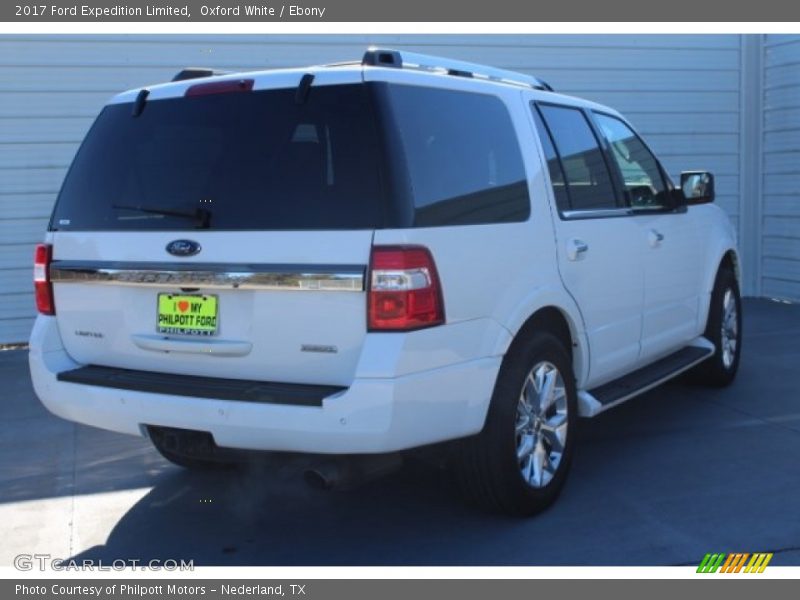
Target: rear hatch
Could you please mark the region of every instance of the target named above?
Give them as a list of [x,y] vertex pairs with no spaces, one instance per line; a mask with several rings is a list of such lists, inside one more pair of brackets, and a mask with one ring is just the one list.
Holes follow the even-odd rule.
[[381,174],[381,147],[369,89],[354,70],[351,78],[334,71],[319,71],[310,89],[301,82],[302,73],[277,77],[279,87],[268,78],[187,83],[174,92],[154,90],[149,98],[113,103],[104,108],[80,149],[64,183],[52,218],[53,262],[51,268],[58,326],[68,353],[79,363],[172,373],[283,382],[346,385],[351,382],[366,332],[365,280],[374,230],[385,226],[386,197]]

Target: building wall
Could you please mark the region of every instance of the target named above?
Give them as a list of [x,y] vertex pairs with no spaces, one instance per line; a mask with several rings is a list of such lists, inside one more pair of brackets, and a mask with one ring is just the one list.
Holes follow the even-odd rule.
[[761,295],[785,298],[800,299],[800,36],[768,35],[764,42],[763,119],[763,177],[762,188],[763,198],[761,263]]
[[[509,36],[259,36],[249,35],[227,36],[0,36],[0,343],[26,340],[34,317],[30,264],[33,245],[40,240],[60,183],[83,135],[108,97],[121,90],[170,79],[176,71],[185,66],[210,66],[222,69],[258,69],[358,59],[367,45],[377,44],[478,62],[537,74],[559,91],[584,96],[612,106],[625,113],[642,132],[675,178],[683,169],[710,169],[717,175],[718,202],[738,224],[741,203],[740,182],[742,114],[742,36],[603,35]],[[765,211],[765,216],[764,273],[795,274],[792,286],[776,278],[765,279],[764,288],[800,298],[798,263],[782,257],[797,250],[800,239],[800,213],[786,193],[798,176],[784,173],[791,168],[791,156],[778,149],[791,146],[792,135],[783,131],[788,123],[800,124],[800,109],[783,106],[797,98],[797,65],[778,66],[798,45],[777,39],[767,41],[767,77],[771,82],[794,81],[796,87],[768,89],[764,146],[775,151],[766,155],[768,168],[784,174],[764,182],[773,214]],[[791,224],[777,214],[792,211]]]

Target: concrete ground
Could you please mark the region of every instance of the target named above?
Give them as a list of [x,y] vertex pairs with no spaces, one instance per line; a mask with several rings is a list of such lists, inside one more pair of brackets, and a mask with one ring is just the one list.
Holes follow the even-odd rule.
[[745,304],[745,343],[739,378],[728,390],[709,390],[673,382],[583,424],[573,469],[561,498],[552,509],[528,521],[482,514],[464,503],[447,478],[433,468],[418,463],[352,492],[325,493],[306,488],[297,465],[264,465],[239,472],[192,474],[167,463],[143,440],[72,424],[48,414],[32,393],[25,351],[0,352],[0,523],[0,565],[10,565],[16,553],[47,553],[60,558],[142,559],[194,559],[196,565],[633,565],[697,564],[706,552],[776,552],[772,564],[800,564],[800,306],[752,299]]

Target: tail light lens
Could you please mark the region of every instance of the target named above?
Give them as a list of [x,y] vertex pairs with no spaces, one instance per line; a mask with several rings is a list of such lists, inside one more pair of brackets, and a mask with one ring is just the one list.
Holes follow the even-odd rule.
[[368,305],[368,327],[370,331],[405,331],[434,326],[444,323],[445,317],[440,281],[432,255],[427,248],[419,246],[375,246],[372,250],[370,263]]
[[52,285],[50,281],[49,272],[52,255],[52,246],[48,244],[38,244],[35,249],[34,272],[34,276],[35,296],[37,308],[40,313],[46,315],[55,315],[55,309]]

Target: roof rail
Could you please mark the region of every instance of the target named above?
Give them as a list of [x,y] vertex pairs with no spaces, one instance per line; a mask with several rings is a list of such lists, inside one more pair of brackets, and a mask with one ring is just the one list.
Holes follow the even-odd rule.
[[434,56],[398,50],[370,47],[365,53],[362,61],[362,65],[387,67],[392,68],[406,68],[445,73],[449,75],[476,78],[533,88],[538,90],[553,91],[552,87],[542,80],[536,77],[513,71],[499,69],[474,63],[460,61]]
[[176,82],[181,81],[227,74],[227,72],[214,70],[209,68],[195,67],[189,67],[181,70],[172,78],[172,82]]

